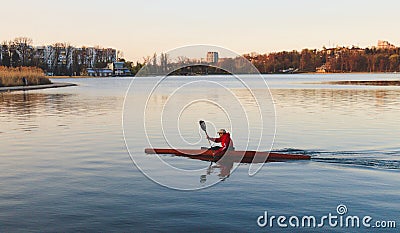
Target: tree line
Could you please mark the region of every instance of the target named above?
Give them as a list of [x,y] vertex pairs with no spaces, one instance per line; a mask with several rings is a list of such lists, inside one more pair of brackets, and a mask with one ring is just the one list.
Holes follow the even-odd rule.
[[341,47],[318,50],[303,49],[302,51],[285,51],[259,55],[252,55],[248,54],[244,55],[247,59],[251,61],[261,73],[282,73],[294,71],[299,72],[357,72],[400,72],[400,48],[380,49],[374,47],[372,48],[364,48],[364,49],[352,46],[351,48],[345,47]]
[[[178,57],[172,61],[167,54],[148,56],[143,58],[143,63],[127,61],[121,57],[122,53],[111,48],[91,47],[76,48],[67,43],[58,43],[48,46],[32,46],[32,39],[25,37],[18,37],[13,40],[3,42],[0,46],[0,66],[13,67],[28,66],[37,67],[52,75],[83,75],[87,68],[106,68],[109,63],[117,61],[124,62],[125,66],[135,75],[143,66],[146,74],[169,73],[184,65],[195,64],[199,66],[190,70],[180,72],[187,74],[199,72],[209,74],[222,72],[217,69],[206,69],[202,66],[208,65],[201,61],[193,61],[186,57]],[[308,49],[276,52],[265,54],[245,54],[244,57],[252,63],[260,73],[283,73],[308,72],[400,72],[400,48],[394,46],[386,49],[378,48],[362,48],[354,47],[343,47],[315,49]],[[239,73],[253,73],[240,56],[235,58],[223,58],[216,64],[211,64],[226,70],[233,70]]]
[[[313,49],[304,49],[300,51],[284,51],[265,54],[246,54],[242,57],[230,58],[223,58],[215,64],[208,64],[202,61],[190,59],[186,57],[178,57],[173,60],[169,58],[168,54],[164,54],[145,57],[143,64],[137,63],[141,65],[140,68],[145,65],[145,71],[142,73],[151,74],[170,73],[174,75],[207,74],[220,74],[225,73],[221,70],[229,71],[233,71],[237,73],[254,73],[254,70],[246,64],[245,59],[251,62],[260,73],[270,74],[279,73],[325,72],[336,73],[361,72],[400,72],[400,48],[396,47],[384,49],[374,47],[370,48],[352,47],[321,48],[321,50]],[[209,65],[220,69],[205,68]],[[190,68],[181,68],[187,66],[187,67],[194,66]]]

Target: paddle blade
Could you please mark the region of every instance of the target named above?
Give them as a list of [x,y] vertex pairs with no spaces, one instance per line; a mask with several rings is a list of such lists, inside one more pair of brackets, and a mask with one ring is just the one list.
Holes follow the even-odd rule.
[[206,132],[206,125],[204,121],[202,120],[200,120],[199,123],[202,130]]

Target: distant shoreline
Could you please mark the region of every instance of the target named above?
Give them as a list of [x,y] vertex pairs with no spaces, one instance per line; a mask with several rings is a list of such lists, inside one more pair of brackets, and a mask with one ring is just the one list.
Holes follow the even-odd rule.
[[[295,75],[297,74],[302,75],[307,74],[314,75],[316,74],[321,75],[342,74],[399,74],[400,76],[400,73],[390,72],[345,72],[341,73],[337,72],[323,72],[325,73],[317,72],[303,72],[301,73],[259,73],[262,75]],[[101,78],[105,78],[132,77],[136,77],[134,76],[108,76],[104,77],[98,76],[46,76],[47,78],[52,79],[64,79],[85,78],[94,78],[92,79]],[[195,75],[172,75],[175,76],[199,76],[194,74]],[[204,75],[202,76],[222,75],[224,74],[209,74],[208,75]],[[242,74],[237,74],[240,75]]]
[[88,76],[46,76],[47,78],[52,79],[60,79],[75,78],[104,78],[106,77],[102,77]]
[[341,85],[360,85],[379,86],[400,86],[400,80],[372,80],[370,81],[340,81],[324,82],[320,82],[324,84]]
[[64,87],[77,86],[77,84],[69,83],[54,83],[50,84],[36,85],[24,86],[20,86],[4,87],[0,87],[0,92],[5,92],[20,91],[37,90],[41,89],[56,88]]

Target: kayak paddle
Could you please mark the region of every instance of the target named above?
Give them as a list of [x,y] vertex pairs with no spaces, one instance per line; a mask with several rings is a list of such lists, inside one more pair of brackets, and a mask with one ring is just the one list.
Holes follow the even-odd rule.
[[208,134],[206,130],[206,123],[202,120],[200,120],[199,123],[201,128],[205,133],[207,137],[208,141],[210,145],[211,148],[211,143],[209,139],[208,138]]

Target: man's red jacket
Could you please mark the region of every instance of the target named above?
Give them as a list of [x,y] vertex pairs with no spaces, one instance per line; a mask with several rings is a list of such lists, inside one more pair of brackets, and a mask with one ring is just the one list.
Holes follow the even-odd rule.
[[221,148],[220,148],[216,151],[215,152],[216,155],[222,155],[226,150],[234,148],[233,147],[233,142],[231,138],[229,133],[226,133],[224,134],[218,138],[210,138],[210,140],[219,143],[221,143]]

